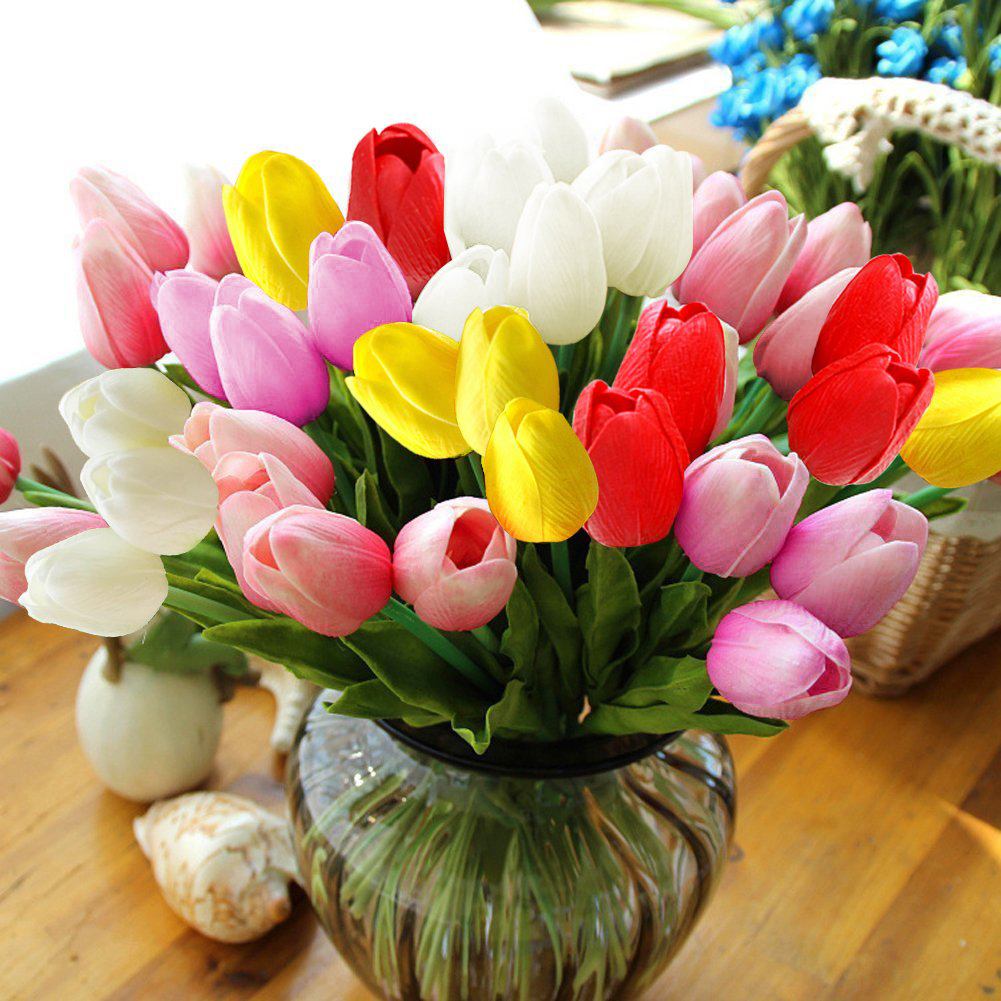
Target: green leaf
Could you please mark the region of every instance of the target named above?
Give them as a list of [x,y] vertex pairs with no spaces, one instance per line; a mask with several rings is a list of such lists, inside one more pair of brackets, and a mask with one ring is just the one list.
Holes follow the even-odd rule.
[[787,727],[783,721],[759,719],[743,713],[726,703],[711,699],[698,713],[669,705],[659,705],[635,708],[607,704],[599,706],[581,724],[581,732],[589,734],[622,735],[634,733],[649,733],[660,734],[690,729],[722,733],[773,736]]
[[[166,578],[170,586],[219,604],[250,619],[265,618],[268,614],[252,605],[241,596],[233,593],[228,587],[224,587],[167,571]],[[193,610],[177,608],[173,610],[204,628],[212,627],[219,623],[219,619]],[[164,557],[166,566],[172,565],[168,561],[174,558]]]
[[707,674],[705,661],[694,657],[686,656],[681,658],[653,657],[632,675],[625,689],[612,699],[612,704],[632,708],[646,708],[660,703],[692,711],[699,710],[706,702],[712,690],[712,684]]
[[383,463],[388,481],[397,497],[396,514],[401,525],[429,509],[434,499],[434,490],[426,461],[410,451],[380,428],[378,430]]
[[543,723],[538,707],[530,698],[523,682],[519,679],[512,679],[507,685],[501,699],[487,710],[482,719],[465,722],[460,719],[453,721],[454,730],[479,754],[484,752],[495,734],[515,739],[528,737],[537,739]]
[[698,729],[713,732],[759,736],[773,736],[788,728],[788,723],[777,719],[759,718],[743,712],[732,705],[718,698],[711,698],[695,716]]
[[706,626],[708,603],[712,593],[711,588],[701,581],[683,581],[664,586],[660,590],[656,604],[649,614],[646,624],[646,634],[632,662],[640,666],[653,654],[686,649],[685,639],[697,631],[704,631]]
[[170,673],[204,673],[215,667],[237,677],[246,673],[246,660],[242,653],[230,647],[206,640],[200,634],[196,625],[181,615],[163,611],[153,621],[138,640],[127,647],[126,658],[132,662],[145,664],[155,670]]
[[213,396],[200,387],[187,371],[184,366],[178,363],[161,363],[164,374],[173,382],[180,387],[192,390],[212,401],[220,405],[229,407],[228,403],[223,399]]
[[373,678],[369,680],[355,683],[344,689],[337,700],[324,704],[327,711],[335,714],[358,718],[379,719],[401,719],[413,726],[427,726],[446,721],[445,717],[416,709],[396,696],[380,679]]
[[355,482],[355,500],[357,520],[380,536],[391,546],[396,537],[396,527],[386,510],[376,477],[369,469],[365,469]]
[[539,640],[539,618],[534,604],[526,586],[519,576],[506,606],[507,626],[501,640],[501,651],[514,665],[513,676],[528,681],[531,677]]
[[93,512],[95,507],[85,499],[79,499],[60,493],[53,493],[37,490],[26,490],[22,492],[22,497],[30,504],[41,507],[60,507]]

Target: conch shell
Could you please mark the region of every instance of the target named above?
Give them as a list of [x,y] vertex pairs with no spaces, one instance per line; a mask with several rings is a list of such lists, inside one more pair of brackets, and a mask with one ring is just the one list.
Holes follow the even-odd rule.
[[258,673],[260,686],[271,692],[276,701],[276,714],[270,738],[270,744],[273,750],[281,754],[287,754],[290,750],[299,727],[320,688],[311,682],[298,678],[282,665],[253,656],[249,657],[249,667]]
[[152,865],[153,873],[170,908],[204,936],[223,942],[238,943],[254,940],[288,917],[292,909],[287,882],[299,879],[287,822],[248,799],[224,792],[193,792],[156,803],[133,823],[136,839]]

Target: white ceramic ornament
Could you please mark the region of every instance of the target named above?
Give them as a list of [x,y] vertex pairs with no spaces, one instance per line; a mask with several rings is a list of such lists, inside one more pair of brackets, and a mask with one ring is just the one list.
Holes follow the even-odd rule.
[[259,674],[259,685],[269,691],[275,697],[276,713],[270,739],[270,747],[279,754],[287,754],[290,750],[299,727],[319,690],[319,686],[295,676],[283,666],[251,655],[248,659],[248,667]]

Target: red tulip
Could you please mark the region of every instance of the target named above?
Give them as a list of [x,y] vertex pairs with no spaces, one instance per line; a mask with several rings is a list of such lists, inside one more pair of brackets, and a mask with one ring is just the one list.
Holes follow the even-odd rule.
[[596,473],[599,487],[598,505],[585,527],[590,536],[603,545],[619,547],[648,544],[664,538],[670,530],[681,501],[684,471],[688,463],[688,450],[664,397],[652,388],[616,389],[599,380],[588,385],[581,394],[575,408],[573,424],[575,432],[585,446]]
[[870,344],[881,344],[893,349],[903,363],[917,363],[931,312],[938,298],[938,287],[932,275],[915,273],[907,256],[896,254],[879,256],[866,263],[834,303],[820,332],[812,364],[814,373]]
[[881,344],[868,344],[825,368],[811,379],[791,400],[788,411],[789,445],[802,459],[813,476],[828,484],[842,485],[871,482],[887,468],[915,427],[931,400],[935,382],[931,371],[902,361],[894,350]]
[[0,503],[6,501],[14,490],[17,478],[21,469],[21,456],[16,438],[7,430],[0,428]]
[[408,124],[394,124],[378,133],[373,129],[358,143],[353,156],[348,218],[365,222],[372,227],[404,273],[411,295],[415,299],[428,281],[451,258],[444,232],[444,159],[430,139],[418,127]]

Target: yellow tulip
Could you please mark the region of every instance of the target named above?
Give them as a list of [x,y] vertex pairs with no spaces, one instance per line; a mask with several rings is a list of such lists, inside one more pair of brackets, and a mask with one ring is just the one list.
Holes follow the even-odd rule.
[[366,333],[354,344],[354,375],[346,380],[350,391],[374,421],[395,439],[416,454],[437,459],[456,457],[468,453],[469,447],[459,430],[455,408],[455,397],[458,344],[450,337],[411,323],[399,322],[382,325]]
[[456,412],[460,429],[469,445],[480,454],[484,452],[497,419],[511,400],[523,397],[553,409],[559,408],[559,376],[552,353],[523,311],[509,306],[496,306],[484,313],[477,308],[470,314],[464,326],[459,347],[457,378]]
[[959,487],[979,482],[1001,471],[1001,370],[972,368],[948,370],[936,373],[934,394],[931,403],[900,453],[908,466],[933,485],[944,487]]
[[223,202],[227,225],[237,257],[245,275],[274,299],[292,309],[299,310],[306,308],[310,244],[322,232],[335,233],[345,222],[340,209],[315,171],[302,160],[287,154],[264,151],[249,158],[241,170],[235,185],[223,188]]
[[509,402],[498,419],[489,440],[483,459],[487,498],[492,512],[505,530],[514,537],[528,542],[557,542],[567,539],[581,528],[597,507],[598,485],[592,464],[583,446],[564,417],[558,412],[529,399],[519,398]]

